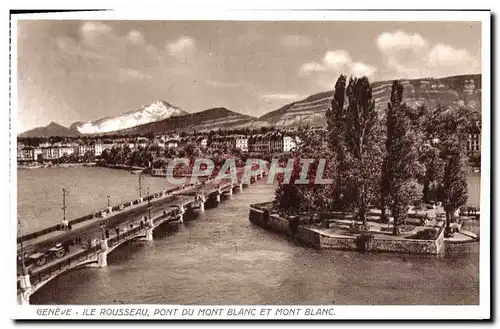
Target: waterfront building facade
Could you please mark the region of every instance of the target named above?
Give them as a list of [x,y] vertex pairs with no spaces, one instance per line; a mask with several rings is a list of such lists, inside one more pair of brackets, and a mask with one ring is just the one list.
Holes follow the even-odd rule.
[[236,147],[245,152],[248,152],[248,138],[245,136],[240,136],[236,138],[235,143]]
[[297,146],[296,139],[290,136],[284,136],[283,139],[283,152],[288,152],[295,148]]

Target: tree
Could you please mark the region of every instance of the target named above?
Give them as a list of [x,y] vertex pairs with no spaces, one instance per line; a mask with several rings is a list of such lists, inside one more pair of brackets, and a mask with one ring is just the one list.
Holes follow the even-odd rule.
[[[277,208],[281,211],[290,214],[296,214],[300,212],[318,213],[330,207],[331,201],[331,189],[329,185],[317,184],[315,182],[319,160],[326,159],[325,169],[322,178],[332,178],[331,170],[332,166],[330,162],[332,160],[326,137],[318,132],[311,131],[306,129],[299,132],[300,138],[302,141],[300,148],[279,158],[281,166],[285,167],[289,159],[293,159],[293,167],[290,180],[289,182],[284,182],[284,174],[277,174],[278,186],[275,192]],[[301,159],[312,159],[305,177],[309,184],[297,184],[296,182],[300,177],[304,165],[301,163]]]
[[403,86],[399,81],[395,80],[392,85],[390,100],[387,106],[386,113],[386,151],[382,168],[381,195],[380,202],[383,219],[385,217],[386,203],[390,204],[391,212],[394,219],[394,235],[398,234],[398,226],[406,216],[408,211],[409,205],[414,201],[417,196],[417,184],[415,180],[418,174],[418,170],[419,166],[418,162],[417,141],[412,122],[406,105],[402,103],[403,95]]
[[363,77],[361,78],[351,78],[348,86],[346,92],[348,103],[345,114],[344,125],[344,142],[346,147],[345,158],[347,170],[346,172],[348,179],[348,188],[352,188],[354,194],[354,198],[349,198],[352,205],[357,211],[357,218],[363,222],[366,228],[366,216],[368,203],[373,200],[378,192],[376,186],[380,180],[381,150],[378,142],[380,139],[380,130],[378,124],[378,119],[374,101],[372,98],[372,90],[368,78]]
[[336,167],[335,182],[333,196],[333,203],[336,207],[340,205],[343,186],[343,177],[345,177],[345,153],[344,149],[345,129],[344,130],[345,110],[344,106],[345,100],[346,76],[340,75],[335,85],[334,96],[331,103],[331,107],[327,110],[326,115],[328,131],[328,140],[330,149],[335,153],[337,165]]
[[456,143],[450,142],[452,143],[447,143],[448,148],[443,152],[443,156],[445,163],[442,187],[443,187],[443,206],[446,213],[446,221],[445,226],[447,231],[449,231],[449,225],[451,220],[453,220],[455,211],[467,203],[468,198],[467,189],[468,189],[466,175],[460,148],[460,146]]
[[83,157],[83,161],[87,163],[90,162],[92,162],[94,159],[94,152],[89,150],[88,150],[84,153]]

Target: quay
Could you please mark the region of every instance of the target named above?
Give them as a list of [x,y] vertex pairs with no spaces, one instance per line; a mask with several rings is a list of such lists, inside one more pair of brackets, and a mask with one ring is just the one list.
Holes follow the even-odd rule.
[[[444,237],[444,220],[436,219],[434,223],[421,227],[426,229],[433,228],[436,232],[436,236],[432,238],[418,239],[410,237],[394,236],[390,233],[373,230],[366,232],[357,232],[346,229],[333,229],[334,226],[343,226],[336,223],[325,222],[320,225],[311,224],[310,216],[285,216],[274,212],[270,207],[271,203],[254,204],[250,205],[249,220],[255,225],[288,237],[298,242],[316,249],[326,249],[368,252],[388,252],[406,254],[416,254],[435,255],[465,253],[479,253],[479,237],[474,233],[461,229],[452,237]],[[378,218],[379,214],[367,214]],[[324,223],[328,223],[326,228]]]
[[[204,212],[206,204],[217,205],[222,201],[222,197],[229,198],[236,191],[240,191],[266,176],[268,172],[268,168],[255,171],[248,177],[242,177],[242,172],[238,172],[238,182],[223,180],[216,184],[213,178],[201,183],[185,185],[171,190],[166,190],[114,207],[110,207],[100,212],[100,216],[91,215],[85,216],[85,220],[77,219],[79,223],[74,223],[74,229],[67,231],[61,231],[56,229],[42,230],[33,234],[18,238],[18,243],[22,242],[23,247],[18,249],[18,254],[25,254],[36,253],[42,250],[62,244],[69,247],[63,257],[53,257],[43,264],[34,265],[27,270],[23,261],[21,268],[18,263],[17,288],[18,304],[24,305],[29,303],[30,296],[50,281],[65,272],[81,266],[89,266],[98,268],[107,266],[107,256],[120,245],[131,240],[153,241],[153,233],[155,229],[162,225],[183,223],[185,213],[195,211]],[[89,243],[72,244],[74,240],[81,241],[88,241]]]

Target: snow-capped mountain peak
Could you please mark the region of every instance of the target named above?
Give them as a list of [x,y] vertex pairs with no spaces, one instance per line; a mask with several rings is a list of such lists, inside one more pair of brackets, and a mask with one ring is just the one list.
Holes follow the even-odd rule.
[[92,121],[74,123],[71,128],[83,134],[95,134],[111,132],[125,129],[148,123],[159,121],[175,116],[184,115],[188,113],[181,109],[172,105],[165,101],[159,100],[149,105],[145,105],[137,110],[126,112],[119,116],[115,117],[107,117]]

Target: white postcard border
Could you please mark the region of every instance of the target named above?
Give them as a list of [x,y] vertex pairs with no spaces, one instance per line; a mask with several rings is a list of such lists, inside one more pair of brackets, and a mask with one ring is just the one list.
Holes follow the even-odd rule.
[[[20,17],[12,16],[12,45],[11,59],[13,64],[11,78],[12,110],[17,107],[16,42],[15,37],[17,28],[16,23],[17,19],[133,19],[141,20],[175,19],[244,20],[339,20],[360,21],[364,20],[423,21],[482,21],[482,119],[484,123],[482,129],[481,210],[483,218],[490,218],[490,186],[491,182],[490,167],[490,143],[491,139],[490,124],[491,103],[490,62],[490,13],[486,11],[460,11],[450,12],[416,11],[391,12],[375,11],[329,11],[325,12],[315,11],[295,11],[279,10],[275,11],[213,10],[203,8],[190,10],[173,10],[163,13],[156,11],[142,11],[126,9],[102,12],[58,13],[24,15]],[[329,305],[335,309],[335,315],[327,319],[475,319],[490,317],[490,220],[481,223],[480,260],[480,305],[476,306],[343,306]],[[10,223],[9,240],[4,240],[4,249],[8,255],[15,255],[17,227],[17,195],[15,191],[17,183],[15,156],[16,144],[16,111],[10,110],[12,127],[10,145],[11,169],[10,194]],[[37,314],[37,310],[44,308],[70,308],[80,312],[85,308],[96,308],[103,307],[112,309],[137,308],[146,308],[152,310],[166,306],[154,305],[82,306],[17,306],[16,291],[13,284],[9,284],[8,292],[11,309],[11,317],[18,319],[51,319]],[[254,305],[250,306],[221,306],[225,310],[232,308],[282,308],[287,306]],[[13,282],[15,277],[15,262],[10,259],[9,265],[6,282]],[[219,306],[187,306],[171,305],[176,308],[214,308]],[[327,306],[313,306],[295,305],[288,308],[323,308]],[[72,319],[87,319],[79,315]],[[217,318],[230,319],[237,318],[225,316]],[[123,319],[123,317],[110,317],[106,319]],[[316,316],[309,319],[326,319]],[[280,317],[284,319],[296,319],[293,317]]]

